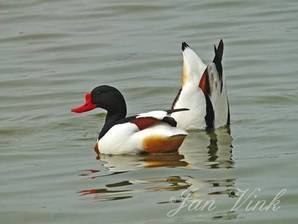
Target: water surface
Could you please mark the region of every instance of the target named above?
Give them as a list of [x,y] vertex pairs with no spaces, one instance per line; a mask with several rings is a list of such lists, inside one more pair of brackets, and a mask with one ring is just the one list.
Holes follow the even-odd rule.
[[[210,0],[192,1],[77,1],[12,0],[0,2],[0,97],[1,103],[0,124],[0,217],[1,223],[219,223],[297,223],[298,188],[297,175],[297,118],[298,24],[298,5],[296,1],[258,1]],[[181,69],[181,41],[187,41],[206,63],[213,58],[213,44],[218,42],[221,37],[225,41],[224,66],[231,107],[231,136],[225,128],[209,134],[202,132],[191,132],[178,154],[164,155],[122,156],[101,156],[100,160],[96,160],[93,148],[97,134],[103,124],[105,113],[101,110],[80,115],[70,113],[70,108],[81,103],[85,92],[100,84],[108,84],[119,88],[126,98],[130,115],[156,109],[169,108],[179,88]],[[239,198],[239,189],[261,189],[255,199],[271,201],[280,190],[287,189],[286,193],[280,200],[280,210],[273,212],[247,211],[243,208],[234,212],[230,210]],[[166,214],[181,205],[183,191],[191,194],[191,199],[216,200],[216,209],[209,211],[189,211],[185,208],[171,218]]]

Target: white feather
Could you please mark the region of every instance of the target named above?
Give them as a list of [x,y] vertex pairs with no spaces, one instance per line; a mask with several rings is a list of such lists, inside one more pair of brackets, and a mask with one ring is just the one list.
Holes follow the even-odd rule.
[[151,112],[142,113],[137,116],[137,118],[146,117],[151,117],[155,118],[159,120],[162,120],[166,115],[167,117],[167,112],[165,111],[149,111]]
[[198,86],[201,76],[205,70],[206,68],[206,66],[201,59],[191,48],[188,47],[182,52],[183,56],[183,66],[184,72],[187,78],[187,83],[190,84]]
[[162,123],[157,125],[153,125],[153,126],[140,131],[136,125],[132,123],[126,122],[128,123],[119,124],[114,126],[98,141],[99,149],[100,153],[107,154],[124,154],[137,153],[143,151],[143,140],[147,137],[152,136],[156,136],[169,137],[179,135],[187,135],[187,132],[181,129],[171,126],[166,123]]
[[135,124],[127,122],[122,124],[115,125],[98,141],[99,149],[100,153],[109,154],[119,154],[134,153],[138,151],[138,148],[136,148],[134,143],[131,139],[131,136],[136,133],[139,129],[138,128]]
[[190,109],[187,111],[183,111],[175,113],[174,112],[171,116],[177,121],[177,127],[182,128],[186,130],[197,129],[204,129],[206,126],[205,120],[206,110],[206,104],[205,97],[201,89],[200,89],[196,86],[194,86],[190,84],[186,84],[182,89],[179,98],[176,103],[174,107],[174,109],[182,108],[186,108]]
[[208,70],[209,81],[211,94],[210,95],[210,99],[213,107],[215,118],[214,123],[214,127],[217,128],[226,125],[227,121],[228,111],[228,109],[227,90],[226,89],[224,75],[222,78],[222,83],[223,81],[222,87],[222,91],[221,88],[221,80],[220,80],[218,72],[214,63],[210,63],[207,68]]
[[183,111],[178,113],[174,113],[171,115],[177,122],[177,126],[184,129],[188,130],[195,129],[204,129],[206,126],[205,120],[206,110],[206,103],[204,94],[199,87],[199,81],[202,75],[206,68],[206,66],[199,57],[191,48],[187,47],[183,52],[183,76],[186,76],[182,88],[180,95],[174,106],[174,109],[185,108],[190,109],[187,111]]
[[156,135],[166,137],[168,137],[180,135],[187,135],[187,132],[181,129],[174,127],[171,126],[165,123],[160,123],[160,124],[150,127],[136,133],[135,132],[134,138],[136,138],[139,140],[141,140],[148,136]]

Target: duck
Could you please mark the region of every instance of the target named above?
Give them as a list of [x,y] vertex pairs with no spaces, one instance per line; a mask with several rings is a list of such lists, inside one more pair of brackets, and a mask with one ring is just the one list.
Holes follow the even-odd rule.
[[98,136],[94,149],[98,159],[100,154],[127,154],[150,153],[166,153],[177,152],[188,133],[186,131],[176,127],[177,123],[175,119],[169,115],[187,110],[186,108],[180,108],[168,110],[153,111],[147,112],[132,116],[126,117],[127,111],[126,103],[124,98],[120,91],[114,87],[106,85],[102,85],[95,88],[89,93],[85,93],[85,103],[78,107],[70,109],[72,112],[79,113],[90,111],[96,108],[101,108],[107,111],[105,122]]
[[225,77],[223,74],[223,70],[222,61],[224,46],[223,40],[220,40],[218,46],[214,45],[214,56],[213,61],[206,65],[202,60],[191,48],[186,42],[182,43],[183,66],[181,87],[172,104],[172,109],[179,108],[188,108],[188,111],[183,111],[180,113],[175,113],[171,115],[177,122],[177,127],[187,130],[213,130],[220,127],[229,126],[230,122],[230,112]]

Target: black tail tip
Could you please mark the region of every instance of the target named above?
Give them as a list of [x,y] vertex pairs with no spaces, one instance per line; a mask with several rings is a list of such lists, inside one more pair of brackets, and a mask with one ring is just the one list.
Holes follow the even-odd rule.
[[190,47],[189,46],[186,42],[182,42],[182,47],[181,48],[183,52],[185,49],[186,48]]
[[218,49],[222,49],[222,52],[224,47],[223,39],[220,39],[218,46]]

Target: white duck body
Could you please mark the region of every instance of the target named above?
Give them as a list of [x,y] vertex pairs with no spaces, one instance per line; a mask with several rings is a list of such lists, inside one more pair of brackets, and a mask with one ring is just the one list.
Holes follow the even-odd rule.
[[[126,123],[118,124],[114,125],[104,136],[97,141],[97,146],[100,153],[107,154],[131,154],[145,152],[152,152],[161,153],[166,152],[177,151],[179,147],[182,143],[187,134],[187,132],[181,129],[171,126],[167,123],[163,122],[159,122],[147,128],[140,130],[139,126],[132,122],[124,122]],[[141,114],[136,117],[136,120],[144,118],[145,119],[155,119],[161,121],[167,116],[167,112],[163,111],[153,111],[147,113]]]
[[177,122],[177,126],[186,130],[197,129],[205,129],[206,125],[205,119],[206,113],[206,102],[204,94],[199,87],[199,83],[201,76],[204,72],[206,68],[206,66],[195,52],[185,43],[182,44],[183,61],[182,86],[172,106],[173,109],[180,108],[188,108],[188,111],[184,111],[177,113],[172,114],[172,116]]
[[180,93],[179,99],[176,102],[174,107],[172,108],[187,108],[190,110],[177,113],[171,115],[177,122],[177,127],[185,129],[185,130],[204,129],[206,126],[205,118],[206,114],[206,103],[205,98],[203,93],[199,88],[195,86],[190,84],[185,84]]

